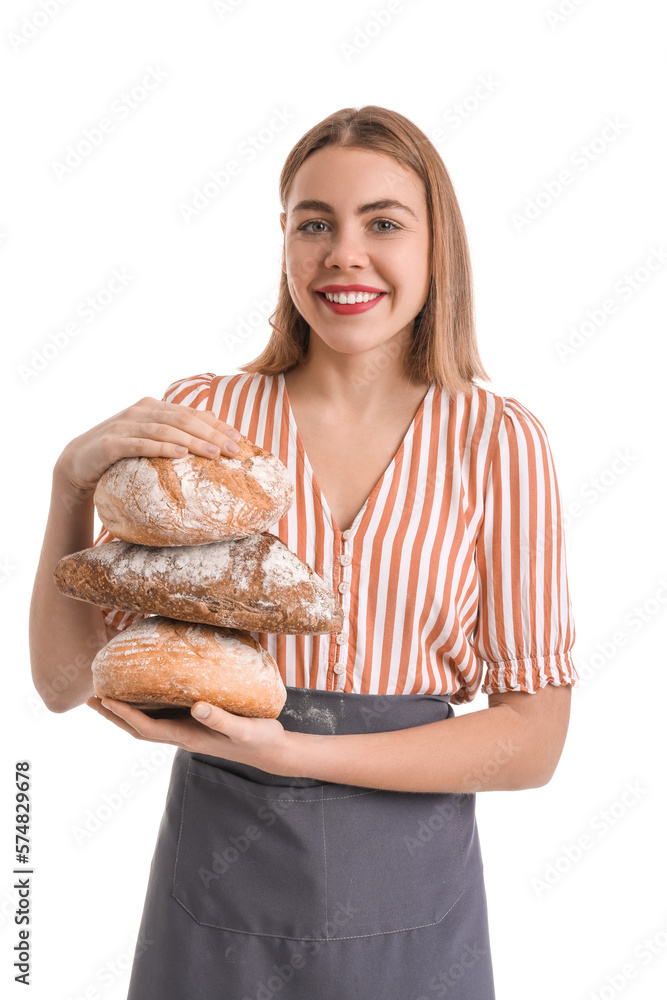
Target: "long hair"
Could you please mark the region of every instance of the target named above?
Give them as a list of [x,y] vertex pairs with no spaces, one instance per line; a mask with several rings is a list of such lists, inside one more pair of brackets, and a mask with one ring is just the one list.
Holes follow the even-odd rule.
[[[328,145],[376,151],[390,156],[419,176],[424,185],[430,230],[431,278],[426,303],[414,320],[412,337],[405,356],[405,370],[411,379],[424,383],[434,382],[451,394],[471,392],[474,378],[490,381],[479,356],[475,330],[472,275],[468,243],[460,208],[447,170],[438,152],[426,135],[410,120],[394,111],[373,104],[357,108],[345,108],[331,114],[304,134],[289,153],[282,170],[279,183],[280,201],[285,212],[295,174],[310,154]],[[268,319],[273,331],[260,356],[238,369],[247,373],[281,374],[306,361],[310,328],[291,299],[284,266],[281,273],[277,307]]]

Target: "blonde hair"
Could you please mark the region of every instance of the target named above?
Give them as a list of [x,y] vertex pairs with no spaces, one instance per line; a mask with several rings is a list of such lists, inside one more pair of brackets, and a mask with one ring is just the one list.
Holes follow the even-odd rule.
[[[305,133],[289,153],[281,172],[279,186],[281,204],[286,213],[289,193],[297,171],[310,154],[328,145],[376,151],[391,156],[420,177],[424,185],[430,229],[431,280],[426,304],[415,318],[413,336],[405,355],[405,370],[411,380],[424,383],[434,382],[451,394],[471,392],[474,377],[490,381],[479,356],[475,330],[471,263],[463,219],[450,177],[438,152],[426,135],[411,121],[398,113],[375,105],[358,108],[344,108],[330,115]],[[266,347],[256,359],[239,367],[239,371],[271,375],[285,372],[306,360],[310,327],[291,299],[284,267],[281,274],[277,306],[269,318],[272,333]]]

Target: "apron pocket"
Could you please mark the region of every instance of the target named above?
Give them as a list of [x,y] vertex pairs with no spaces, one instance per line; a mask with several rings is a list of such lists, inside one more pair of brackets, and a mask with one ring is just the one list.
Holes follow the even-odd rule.
[[474,797],[470,795],[413,793],[378,790],[368,794],[353,786],[329,786],[325,790],[325,843],[327,878],[327,915],[339,926],[333,937],[363,936],[431,926],[443,919],[462,897],[465,886],[465,842],[470,840],[474,823]]
[[191,757],[184,785],[180,829],[174,866],[172,893],[198,923],[223,929],[291,938],[321,937],[317,930],[325,921],[324,846],[322,823],[322,786],[264,785]]
[[262,784],[192,757],[189,764],[183,791],[180,828],[174,865],[172,895],[198,923],[227,930],[285,938],[317,940],[367,936],[429,926],[440,921],[461,898],[465,885],[465,846],[474,826],[474,795],[392,792],[324,782],[309,786]]

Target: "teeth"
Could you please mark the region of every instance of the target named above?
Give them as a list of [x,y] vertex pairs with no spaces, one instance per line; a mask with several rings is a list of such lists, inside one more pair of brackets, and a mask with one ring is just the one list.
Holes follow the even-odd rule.
[[339,293],[324,293],[326,297],[329,301],[341,304],[353,304],[363,302],[367,302],[378,297],[384,293],[371,293],[359,292]]

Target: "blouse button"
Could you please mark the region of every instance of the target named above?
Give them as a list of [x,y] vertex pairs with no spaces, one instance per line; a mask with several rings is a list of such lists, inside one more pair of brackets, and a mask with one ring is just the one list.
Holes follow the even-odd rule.
[[337,635],[336,642],[337,644],[341,645],[347,641],[347,637],[344,633],[340,633],[342,634]]
[[339,557],[339,561],[341,565],[346,566],[351,564],[352,558],[349,554],[344,554]]
[[344,581],[338,585],[338,589],[340,593],[346,593],[348,592],[350,588],[350,584],[348,582]]
[[350,538],[352,533],[351,529],[347,529],[342,532],[342,538],[346,540]]
[[345,669],[343,663],[339,662],[338,662],[334,665],[333,670],[335,674],[339,674],[343,673],[344,669]]

